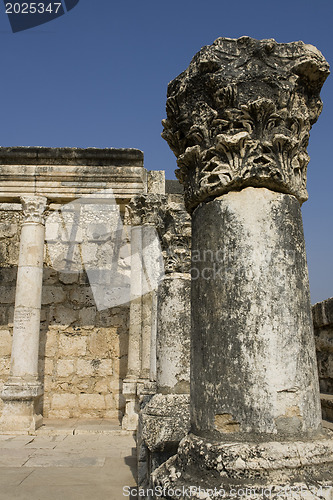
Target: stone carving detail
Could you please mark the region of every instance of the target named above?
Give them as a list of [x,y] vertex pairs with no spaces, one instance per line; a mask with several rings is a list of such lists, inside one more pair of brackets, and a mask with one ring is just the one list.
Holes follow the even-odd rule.
[[185,209],[182,195],[164,195],[148,194],[134,197],[129,204],[126,219],[126,223],[133,226],[148,224],[154,225],[159,236],[164,259],[165,273],[189,273],[191,265],[190,255],[191,237],[191,220]]
[[167,205],[161,206],[160,211],[163,224],[157,227],[160,237],[165,265],[165,271],[167,274],[174,273],[189,273],[191,268],[191,255],[190,251],[191,245],[191,222],[190,217],[185,210],[183,203],[169,201]]
[[23,196],[21,198],[24,220],[23,218],[23,223],[33,222],[34,223],[44,224],[44,218],[43,214],[46,207],[47,198],[40,196]]
[[146,224],[159,225],[161,222],[159,218],[160,216],[159,212],[161,204],[165,204],[167,201],[167,195],[149,194],[145,195],[139,195],[132,198],[127,207],[127,213],[125,219],[125,223],[129,225],[136,226]]
[[207,46],[194,56],[187,70],[169,84],[167,104],[167,119],[163,121],[164,129],[162,134],[177,157],[179,170],[175,173],[185,188],[186,206],[191,211],[202,201],[211,199],[230,190],[236,190],[248,186],[257,186],[295,195],[301,204],[307,199],[306,182],[306,170],[309,158],[306,150],[311,127],[318,119],[322,106],[319,94],[322,86],[329,73],[329,67],[323,56],[315,47],[299,42],[279,44],[273,40],[257,41],[246,36],[237,40],[222,38],[217,39],[211,46]]

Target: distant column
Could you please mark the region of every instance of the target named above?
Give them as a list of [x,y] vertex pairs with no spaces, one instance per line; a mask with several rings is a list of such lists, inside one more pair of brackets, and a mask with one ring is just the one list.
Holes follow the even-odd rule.
[[[153,281],[154,267],[154,255],[149,256],[149,252],[159,251],[155,248],[157,239],[155,214],[164,196],[160,194],[148,194],[134,197],[128,207],[128,223],[131,227],[131,292],[130,315],[128,359],[127,375],[123,383],[123,393],[126,399],[125,413],[122,422],[122,428],[133,431],[137,428],[140,394],[146,391],[150,392],[155,389],[155,385],[151,379],[151,349],[154,311],[153,310],[153,297],[155,293]],[[148,263],[150,257],[152,261]]]
[[23,220],[21,232],[18,269],[16,291],[10,377],[5,385],[1,396],[4,402],[4,409],[0,424],[0,429],[5,432],[28,432],[35,431],[42,423],[42,417],[39,413],[38,408],[39,399],[43,393],[41,384],[38,378],[38,364],[39,344],[41,297],[43,273],[44,239],[45,230],[43,213],[46,206],[47,198],[39,196],[25,196],[21,198],[23,210]]
[[125,413],[122,422],[123,429],[130,430],[136,430],[138,418],[137,409],[137,383],[140,377],[141,367],[141,340],[142,318],[142,265],[141,261],[142,251],[142,231],[140,226],[131,228],[131,278],[130,282],[131,290],[130,315],[128,352],[128,362],[127,375],[123,382],[123,393],[126,399],[125,408]]

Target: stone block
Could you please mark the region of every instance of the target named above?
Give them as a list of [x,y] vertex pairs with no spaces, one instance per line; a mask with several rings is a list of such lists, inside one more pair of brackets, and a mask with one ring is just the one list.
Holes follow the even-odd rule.
[[63,359],[57,361],[56,370],[57,368],[57,373],[58,377],[67,377],[73,374],[75,369],[75,364],[74,360],[63,360]]
[[0,262],[6,262],[7,260],[7,244],[6,242],[0,241]]
[[43,272],[43,286],[46,285],[51,285],[57,283],[58,279],[58,272],[54,269],[51,267],[44,267]]
[[83,359],[78,359],[77,361],[77,365],[76,372],[78,376],[83,377],[89,377],[94,375],[95,370],[91,361]]
[[10,359],[9,357],[5,358],[1,358],[0,356],[0,375],[4,376],[6,379],[9,374],[10,370]]
[[18,242],[10,241],[9,241],[7,245],[7,264],[12,265],[17,265],[19,257],[19,246]]
[[64,302],[66,298],[66,294],[62,287],[58,286],[54,286],[46,285],[48,286],[43,286],[42,293],[42,304],[53,304],[60,303]]
[[84,356],[86,353],[86,338],[79,336],[69,336],[62,334],[59,337],[59,356]]
[[96,383],[94,387],[94,393],[105,394],[109,392],[109,389],[108,384],[106,380],[102,379],[97,382]]
[[0,281],[3,285],[7,285],[11,284],[15,289],[16,286],[17,268],[18,267],[15,266],[11,267],[4,267],[0,268]]
[[57,352],[57,348],[58,334],[55,330],[50,330],[46,332],[44,357],[51,357],[53,358],[56,354]]
[[51,316],[56,323],[67,327],[72,324],[78,321],[79,313],[78,311],[66,306],[62,305],[58,305],[51,308]]
[[60,229],[60,224],[57,222],[51,222],[50,220],[46,219],[45,228],[45,240],[50,241],[57,241],[59,237]]
[[79,394],[78,399],[80,408],[85,410],[89,409],[96,410],[105,410],[106,408],[105,399],[103,395],[95,394]]
[[14,304],[15,298],[15,288],[11,286],[0,286],[0,303],[3,304]]
[[12,238],[14,236],[18,234],[19,228],[17,224],[16,224],[4,222],[0,223],[0,239]]
[[104,418],[106,418],[114,420],[121,420],[123,416],[123,412],[115,410],[108,410],[104,412]]
[[94,325],[96,324],[96,317],[97,311],[96,307],[87,307],[89,308],[84,308],[80,309],[79,313],[79,317],[80,325],[84,328],[90,328]]
[[112,360],[110,359],[103,359],[99,365],[98,368],[98,375],[101,376],[111,376],[112,374]]
[[14,305],[13,305],[8,308],[8,327],[13,327],[14,315]]
[[82,286],[79,288],[74,288],[70,293],[70,299],[72,302],[81,306],[91,306],[95,305],[95,304],[92,292],[90,286]]
[[74,410],[71,411],[67,410],[62,410],[54,409],[50,409],[48,413],[48,414],[47,418],[54,419],[64,419],[73,418],[75,415],[72,414],[76,411]]
[[89,224],[86,230],[86,236],[89,240],[94,241],[103,241],[107,240],[110,236],[110,228],[109,228],[107,223],[103,222],[95,222]]
[[96,263],[97,265],[97,257],[98,245],[94,243],[84,243],[82,246],[81,251],[82,255],[82,259],[85,264],[89,264]]
[[148,193],[161,194],[165,194],[165,171],[161,170],[162,171],[148,171]]
[[7,307],[0,306],[0,325],[6,325],[7,323]]
[[91,355],[95,357],[105,357],[108,352],[108,342],[107,333],[109,333],[105,330],[97,330],[93,332],[89,337],[88,344],[88,348]]
[[60,410],[64,409],[67,410],[76,408],[78,404],[78,396],[75,394],[54,394],[52,397],[52,401],[51,406],[52,410],[58,409]]
[[2,357],[9,356],[11,355],[12,337],[9,331],[7,330],[0,330],[0,356]]
[[64,272],[60,272],[59,275],[59,281],[64,284],[72,284],[77,283],[79,277],[78,273]]
[[[41,360],[43,364],[43,369],[44,375],[46,375],[50,376],[53,374],[54,366],[54,361],[55,360],[46,358],[43,360]],[[45,378],[44,380],[44,390],[45,388]]]
[[51,376],[53,369],[53,362],[52,364],[52,368],[50,369],[51,373],[47,375],[45,371],[43,383],[44,389],[44,399],[47,398],[48,400],[52,397],[50,393],[51,390],[54,389],[54,385],[52,374]]
[[74,223],[73,225],[73,220],[71,216],[66,223],[65,227],[61,227],[59,233],[60,241],[62,242],[71,244],[72,243],[81,243],[83,240],[83,231],[81,227]]

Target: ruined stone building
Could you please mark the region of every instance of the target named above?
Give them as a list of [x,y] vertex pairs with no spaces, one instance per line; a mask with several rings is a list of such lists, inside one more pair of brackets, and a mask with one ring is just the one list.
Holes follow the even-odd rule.
[[[145,233],[141,229],[158,226],[164,251],[167,273],[186,265],[189,259],[188,246],[189,235],[188,218],[183,208],[178,181],[165,182],[164,172],[147,172],[143,167],[143,153],[137,150],[97,149],[0,148],[0,229],[1,277],[0,374],[3,387],[1,406],[2,414],[1,431],[33,432],[45,418],[113,418],[122,421],[127,403],[126,428],[136,428],[138,386],[150,381],[151,365],[150,357],[153,299],[154,287],[147,293],[140,291],[140,265],[133,278],[117,273],[105,282],[102,277],[110,271],[110,255],[117,255],[117,260],[130,268],[131,245],[142,245],[139,239],[149,238],[149,231]],[[166,245],[171,248],[171,239],[183,240],[184,248],[166,255]],[[138,296],[129,304],[130,295],[121,299],[122,289],[126,295],[134,285],[139,289]],[[108,194],[103,206],[96,201],[96,197]],[[132,232],[132,239],[127,227],[139,226],[139,233]],[[122,248],[118,254],[113,246],[119,241]],[[164,213],[170,207],[167,219]]]
[[[243,37],[237,40],[221,38],[195,55],[188,69],[169,84],[164,136],[177,158],[179,181],[165,181],[164,171],[145,171],[142,152],[132,149],[0,148],[0,322],[1,433],[33,433],[47,418],[117,418],[124,429],[137,431],[138,457],[138,483],[144,487],[173,486],[163,499],[188,498],[175,494],[175,488],[263,487],[270,485],[276,497],[287,482],[305,490],[297,498],[332,498],[333,435],[322,427],[322,417],[333,422],[333,299],[311,306],[300,205],[307,199],[306,178],[308,133],[321,112],[320,90],[330,70],[320,51],[301,42],[286,44]],[[312,483],[328,489],[323,497],[311,491]],[[217,492],[204,496],[197,490],[191,498],[219,498]]]

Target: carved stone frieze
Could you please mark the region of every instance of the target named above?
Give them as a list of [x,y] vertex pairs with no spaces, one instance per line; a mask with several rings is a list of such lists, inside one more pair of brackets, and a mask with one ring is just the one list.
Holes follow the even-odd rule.
[[163,121],[164,129],[162,135],[178,158],[177,177],[184,186],[187,210],[192,211],[200,202],[211,199],[228,191],[240,189],[247,186],[266,187],[273,190],[295,195],[301,204],[307,199],[306,182],[306,170],[309,158],[306,150],[311,127],[317,120],[323,106],[319,94],[322,86],[329,73],[329,66],[320,52],[313,46],[298,42],[280,44],[271,39],[258,41],[248,37],[237,39],[218,38],[212,45],[203,48],[195,55],[187,69],[168,85],[167,119]]
[[46,207],[47,199],[46,197],[38,196],[22,196],[21,198],[24,220],[23,218],[23,223],[35,223],[44,224],[44,211]]

